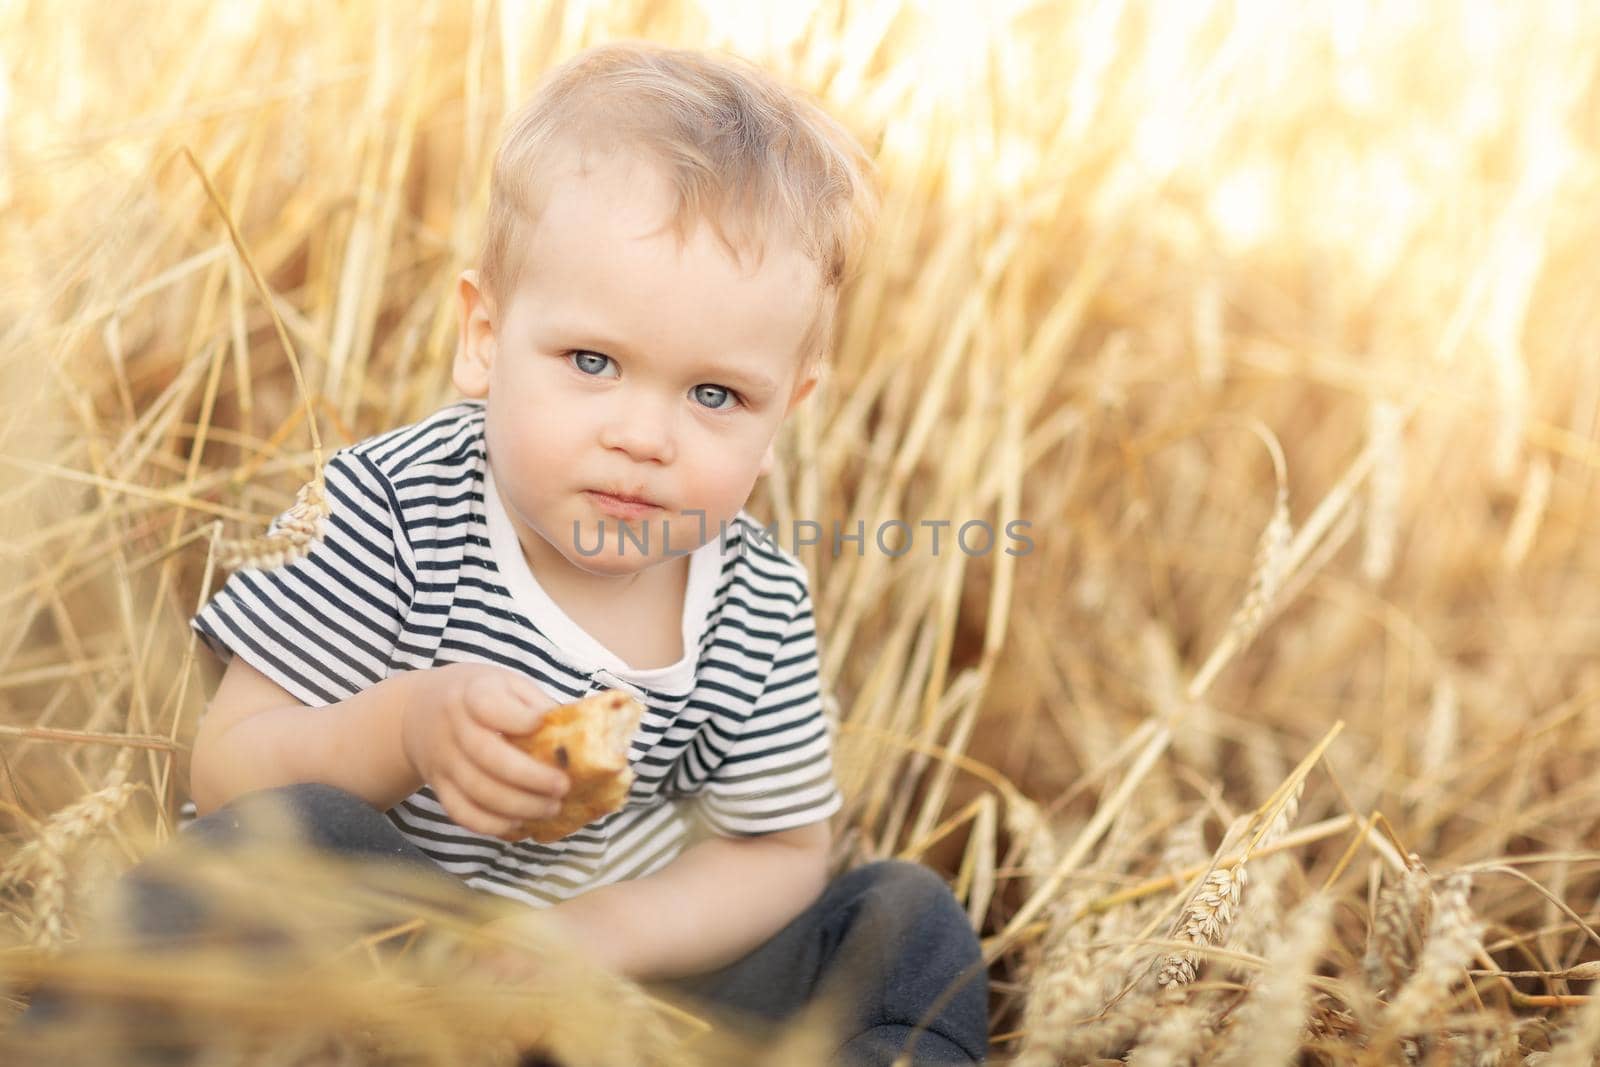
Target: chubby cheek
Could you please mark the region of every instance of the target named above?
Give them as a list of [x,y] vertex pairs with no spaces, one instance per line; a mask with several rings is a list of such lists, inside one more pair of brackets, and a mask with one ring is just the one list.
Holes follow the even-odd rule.
[[573,470],[567,460],[581,448],[584,428],[576,426],[572,406],[552,401],[550,389],[542,383],[533,366],[518,366],[508,369],[503,365],[495,367],[497,372],[487,403],[490,448],[495,451],[496,471],[516,466],[522,478]]
[[701,450],[693,464],[680,472],[680,490],[683,495],[683,509],[696,508],[704,511],[708,534],[714,534],[719,520],[730,520],[746,502],[758,476],[761,453],[741,448],[725,448]]
[[519,416],[515,411],[494,410],[492,400],[486,427],[487,445],[497,480],[523,514],[528,515],[537,509],[540,499],[551,490],[550,477],[552,472],[573,470],[571,464],[561,453],[565,437],[542,431],[538,417]]

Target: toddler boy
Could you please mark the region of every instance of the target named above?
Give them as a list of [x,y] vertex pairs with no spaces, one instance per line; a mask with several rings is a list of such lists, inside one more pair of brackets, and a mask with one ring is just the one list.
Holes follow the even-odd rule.
[[[481,263],[457,282],[461,324],[452,380],[465,398],[418,422],[342,448],[326,462],[327,534],[304,558],[274,569],[241,568],[192,621],[227,667],[192,750],[193,830],[226,816],[232,801],[266,790],[288,792],[308,823],[345,828],[332,847],[428,860],[473,888],[548,909],[600,963],[621,974],[775,1020],[835,982],[850,981],[856,1012],[841,1060],[888,1064],[931,1008],[934,1018],[914,1046],[916,1062],[978,1063],[986,1048],[986,988],[974,935],[944,882],[918,864],[880,861],[830,880],[828,818],[839,810],[806,572],[743,509],[784,419],[813,390],[830,342],[840,285],[854,267],[873,205],[869,162],[849,135],[815,106],[743,63],[636,43],[589,50],[553,73],[511,123],[496,158]],[[646,708],[628,755],[636,778],[623,808],[548,846],[516,837],[519,823],[556,812],[567,778],[505,740],[533,729],[547,709],[603,687],[630,691]]]

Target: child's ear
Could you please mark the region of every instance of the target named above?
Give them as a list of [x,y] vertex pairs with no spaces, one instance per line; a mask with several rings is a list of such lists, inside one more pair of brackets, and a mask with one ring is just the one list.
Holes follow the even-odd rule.
[[459,313],[458,344],[452,368],[452,380],[457,389],[468,398],[479,399],[487,397],[491,371],[496,350],[494,311],[488,295],[483,291],[477,270],[467,270],[462,273],[457,284]]
[[802,378],[796,385],[787,404],[785,412],[785,419],[810,394],[817,385],[820,375],[820,370],[814,366],[804,372]]
[[[819,377],[819,370],[812,368],[807,370],[792,392],[785,409],[785,420],[815,387]],[[776,461],[775,442],[770,442],[758,469],[758,477],[768,476]]]

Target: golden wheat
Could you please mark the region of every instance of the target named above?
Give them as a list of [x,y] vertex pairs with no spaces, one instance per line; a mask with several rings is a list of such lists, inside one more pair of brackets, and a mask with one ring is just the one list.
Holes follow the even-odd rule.
[[67,909],[68,854],[76,847],[101,830],[116,817],[139,790],[140,786],[125,782],[97,790],[77,800],[50,816],[33,839],[14,852],[0,869],[0,886],[13,886],[26,881],[32,882],[31,919],[28,936],[30,943],[42,948],[56,948],[62,944],[65,932],[63,922]]
[[1368,979],[1375,990],[1388,990],[1392,997],[1402,981],[1411,974],[1432,919],[1434,905],[1430,875],[1418,856],[1410,854],[1397,880],[1380,889],[1373,916],[1364,963]]
[[1255,977],[1250,993],[1234,1015],[1229,1042],[1213,1061],[1221,1067],[1273,1067],[1294,1062],[1302,1045],[1309,994],[1308,986],[1327,938],[1333,903],[1326,895],[1314,894],[1303,901],[1289,918],[1286,931],[1265,953],[1263,970]]
[[1427,934],[1413,972],[1388,1005],[1385,1023],[1400,1034],[1415,1033],[1430,1015],[1444,1007],[1448,992],[1463,976],[1464,969],[1480,950],[1481,924],[1473,914],[1469,904],[1470,878],[1462,873],[1449,876],[1435,899]]
[[240,540],[221,540],[218,546],[218,564],[227,569],[255,568],[272,569],[304,557],[323,539],[332,507],[319,477],[301,487],[292,506],[276,519],[267,533],[259,537]]
[[[1178,920],[1173,938],[1201,946],[1213,946],[1221,942],[1240,904],[1241,895],[1248,879],[1244,863],[1219,866],[1208,874]],[[1157,983],[1163,987],[1184,985],[1195,981],[1200,955],[1191,951],[1180,951],[1161,956],[1156,972]]]
[[[624,34],[739,51],[808,87],[870,146],[887,192],[881,236],[840,309],[837,359],[777,442],[785,463],[752,496],[752,513],[776,519],[1031,520],[1028,556],[840,553],[800,546],[813,582],[845,800],[833,860],[915,857],[946,873],[992,964],[996,1055],[1046,1065],[1105,1057],[1204,1062],[1259,1037],[1271,1058],[1292,1040],[1315,1066],[1517,1062],[1552,1043],[1558,1065],[1593,1058],[1591,906],[1600,887],[1589,768],[1600,758],[1595,485],[1600,466],[1600,329],[1593,308],[1600,19],[1585,5],[1278,5],[1243,18],[1227,3],[751,6],[722,3],[531,5],[209,5],[181,0],[160,9],[0,6],[0,343],[0,619],[0,788],[11,823],[1,975],[14,999],[74,935],[73,894],[92,885],[80,855],[123,863],[135,821],[170,838],[194,727],[217,671],[185,624],[212,582],[203,545],[295,500],[266,536],[215,541],[211,565],[272,568],[314,549],[329,506],[319,482],[321,434],[346,442],[417,419],[452,397],[453,281],[471,262],[497,127],[543,70],[584,46]],[[259,983],[224,968],[172,994],[210,1020],[214,1054],[253,1064],[346,1057],[424,1063],[510,1062],[507,1032],[557,1026],[573,1059],[748,1065],[762,1059],[724,1025],[655,1041],[607,1017],[611,992],[476,1004],[438,974],[427,943],[357,971]],[[1302,1031],[1241,1029],[1276,979],[1288,999],[1290,915],[1321,894],[1335,900]],[[159,802],[43,847],[51,811],[133,781]],[[1256,840],[1204,849],[1202,832],[1275,795],[1308,750],[1318,755]],[[1432,890],[1433,868],[1484,871],[1470,920]],[[137,960],[103,958],[89,977],[109,985],[155,981]],[[293,901],[258,888],[243,907],[293,925]],[[1185,954],[1207,973],[1162,989],[1153,972]],[[80,1036],[88,1064],[114,1046],[90,1024]],[[796,1034],[779,1058],[815,1056],[816,1035]],[[1337,722],[1345,726],[1331,750],[1307,747]]]
[[1283,583],[1289,560],[1289,548],[1293,533],[1289,511],[1287,490],[1280,486],[1267,524],[1260,535],[1249,585],[1242,601],[1228,626],[1240,645],[1247,644],[1259,630]]
[[1125,1061],[1129,1067],[1188,1067],[1199,1062],[1203,1051],[1208,1013],[1201,1005],[1187,1001],[1161,1004],[1140,1032],[1138,1043],[1129,1052]]

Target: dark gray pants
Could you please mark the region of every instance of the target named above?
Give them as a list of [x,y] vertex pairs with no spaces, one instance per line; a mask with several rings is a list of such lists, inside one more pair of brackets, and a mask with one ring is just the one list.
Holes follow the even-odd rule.
[[[930,868],[890,859],[868,864],[838,876],[808,909],[750,954],[715,972],[646,985],[648,992],[682,1003],[708,1005],[750,1023],[784,1023],[821,996],[845,1011],[839,1063],[857,1067],[890,1064],[915,1035],[914,1064],[982,1064],[987,1052],[987,980],[977,939],[949,888]],[[411,843],[385,815],[347,791],[317,783],[304,783],[244,796],[187,826],[179,841],[224,851],[243,842],[252,824],[241,816],[251,805],[263,803],[290,811],[303,839],[321,849],[471,892]],[[141,939],[169,943],[208,936],[201,900],[162,871],[159,853],[124,875],[125,908]],[[22,1040],[72,1009],[66,999],[40,989],[11,1036]]]

